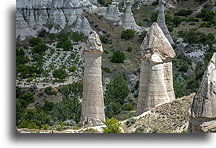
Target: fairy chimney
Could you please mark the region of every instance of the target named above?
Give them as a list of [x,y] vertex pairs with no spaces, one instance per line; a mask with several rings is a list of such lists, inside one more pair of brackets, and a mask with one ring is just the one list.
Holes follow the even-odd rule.
[[202,79],[202,81],[199,87],[196,95],[194,96],[190,114],[190,122],[189,131],[192,133],[201,133],[205,132],[207,133],[212,132],[216,132],[216,103],[216,81],[216,72],[215,67],[216,53],[214,53],[214,54],[208,65],[206,70]]
[[170,43],[170,44],[174,44],[174,42],[166,25],[165,19],[164,8],[164,4],[165,4],[164,0],[159,0],[159,7],[157,21],[158,24],[162,30],[164,34]]
[[94,30],[93,32],[91,32],[87,41],[87,46],[85,50],[84,49],[84,54],[85,64],[84,69],[83,90],[82,108],[81,119],[81,123],[85,126],[91,126],[102,125],[105,119],[104,106],[103,92],[102,85],[102,81],[101,60],[101,56],[103,51],[102,44],[98,35]]
[[153,23],[146,36],[140,48],[142,53],[141,66],[140,79],[138,99],[137,108],[137,115],[139,115],[153,107],[159,104],[163,104],[171,101],[175,99],[174,91],[173,87],[172,68],[172,64],[171,59],[173,59],[176,55],[171,45],[161,29],[158,25],[157,23]]

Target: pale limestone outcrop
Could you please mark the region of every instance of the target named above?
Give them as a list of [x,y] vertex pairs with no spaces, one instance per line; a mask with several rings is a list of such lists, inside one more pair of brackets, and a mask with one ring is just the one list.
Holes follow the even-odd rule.
[[102,44],[99,37],[96,32],[93,31],[89,36],[88,40],[87,41],[87,46],[85,52],[84,50],[85,65],[84,69],[83,90],[82,108],[81,119],[81,123],[85,126],[92,126],[104,124],[103,123],[105,119],[104,106],[103,92],[102,85],[102,81],[101,60],[101,56],[103,51],[102,46]]
[[119,12],[118,3],[113,2],[112,4],[107,7],[105,17],[106,18],[110,20],[119,21],[120,19],[120,14],[122,13]]
[[201,83],[199,88],[198,89],[197,93],[193,99],[193,101],[191,109],[190,130],[190,132],[194,133],[201,132],[216,132],[216,94],[216,71],[215,67],[216,53],[214,53],[214,54],[208,65],[208,66],[205,72]]
[[70,31],[74,31],[74,28],[79,28],[82,30],[75,30],[81,32],[87,35],[91,32],[91,28],[89,23],[87,19],[83,17],[82,20],[82,25],[77,27],[76,26],[76,22],[77,18],[82,16],[81,15],[84,13],[83,10],[90,11],[92,6],[89,0],[81,1],[83,0],[36,0],[38,1],[32,0],[17,0],[17,4],[16,9],[17,7],[16,24],[16,37],[18,37],[18,35],[21,40],[27,39],[25,38],[28,37],[33,36],[33,37],[37,36],[38,31],[44,29],[50,32],[51,33],[57,33],[61,31],[67,27]]
[[158,24],[162,30],[167,39],[169,40],[170,44],[174,44],[174,42],[170,34],[166,25],[165,19],[164,8],[164,4],[165,4],[164,0],[159,0],[159,5],[160,5],[159,7],[157,21]]
[[141,65],[140,80],[138,100],[137,107],[137,115],[139,115],[148,110],[152,107],[159,104],[163,104],[174,100],[175,98],[173,87],[172,68],[172,64],[171,59],[175,57],[175,53],[171,45],[168,40],[163,33],[161,29],[158,25],[157,23],[153,23],[153,24],[149,30],[140,48],[142,53]]
[[122,14],[121,19],[120,25],[122,25],[122,27],[126,29],[130,29],[134,30],[138,32],[142,31],[142,28],[141,27],[137,25],[132,12],[131,10],[131,6],[132,7],[130,2],[128,1],[127,0],[126,5],[125,12]]

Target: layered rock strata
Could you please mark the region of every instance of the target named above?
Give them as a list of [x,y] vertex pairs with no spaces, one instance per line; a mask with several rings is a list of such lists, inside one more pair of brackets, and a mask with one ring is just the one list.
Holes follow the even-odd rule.
[[215,67],[216,53],[214,53],[214,54],[208,65],[208,66],[205,72],[201,83],[199,88],[198,89],[197,93],[193,99],[192,107],[191,108],[190,127],[189,131],[193,133],[214,132],[216,132],[216,103],[215,105],[216,99],[216,82],[215,84],[216,78],[216,72]]
[[157,21],[158,24],[162,30],[167,39],[169,40],[170,44],[174,44],[174,42],[166,25],[165,19],[164,8],[164,4],[165,4],[164,0],[159,0],[159,5],[160,5],[159,7]]
[[153,24],[149,30],[140,48],[142,53],[141,66],[140,79],[138,99],[137,108],[137,115],[139,115],[148,110],[152,107],[159,104],[163,104],[171,101],[175,99],[175,97],[173,87],[172,68],[172,64],[171,59],[175,57],[175,53],[171,45],[168,40],[163,33],[163,32],[157,23],[153,23]]
[[104,119],[105,121],[104,104],[103,96],[102,81],[101,60],[101,56],[103,51],[102,46],[102,44],[99,37],[96,32],[92,32],[89,37],[87,41],[87,47],[85,51],[84,50],[85,65],[84,69],[83,90],[82,108],[81,119],[81,123],[85,126],[94,126],[103,124]]

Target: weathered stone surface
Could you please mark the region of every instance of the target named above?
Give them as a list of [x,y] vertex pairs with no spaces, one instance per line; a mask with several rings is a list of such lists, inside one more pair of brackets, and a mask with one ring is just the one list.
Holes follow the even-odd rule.
[[216,99],[216,95],[215,97],[216,91],[216,83],[215,85],[216,78],[215,61],[216,57],[216,53],[215,52],[210,62],[209,63],[207,68],[205,72],[201,83],[199,88],[198,89],[197,93],[194,98],[193,101],[191,109],[191,118],[190,122],[191,126],[191,132],[215,132],[216,128],[215,126],[216,116],[216,103],[215,105]]
[[194,98],[191,110],[191,113],[192,117],[197,118],[216,118],[215,105],[216,100],[215,96],[216,90],[216,84],[215,86],[216,77],[215,62],[216,54],[215,52],[205,72],[201,83],[197,93],[195,97]]
[[102,85],[102,81],[101,60],[101,54],[103,51],[101,42],[97,33],[93,31],[90,35],[87,42],[87,47],[85,51],[84,50],[85,65],[84,70],[83,89],[82,110],[81,119],[81,123],[85,126],[90,126],[101,125],[105,119],[104,108],[103,92]]
[[131,6],[132,7],[130,2],[128,0],[126,3],[126,7],[125,12],[122,16],[120,24],[121,24],[123,28],[128,29],[132,29],[139,32],[140,30],[141,32],[142,28],[136,24],[136,22],[133,16],[133,14],[131,10]]
[[171,101],[175,99],[175,97],[173,87],[172,68],[172,64],[171,59],[175,57],[175,53],[171,45],[168,40],[165,36],[160,28],[157,24],[158,23],[153,23],[153,24],[149,30],[140,48],[142,53],[141,65],[140,80],[138,100],[137,107],[137,115],[139,115],[148,110],[156,105],[166,103]]
[[110,20],[119,21],[120,19],[120,14],[122,13],[119,12],[118,3],[113,2],[112,4],[107,7],[106,12],[105,18],[106,18]]
[[[89,0],[84,1],[78,0],[36,0],[38,1],[32,0],[17,0],[17,4],[16,9],[17,7],[16,24],[16,37],[18,37],[19,36],[21,40],[23,40],[27,37],[32,36],[36,36],[38,32],[42,29],[44,29],[50,32],[51,33],[55,33],[59,32],[65,28],[67,26],[71,26],[68,28],[72,31],[78,31],[83,33],[87,35],[90,33],[91,29],[90,25],[87,19],[85,17],[81,17],[82,23],[77,25],[81,25],[76,27],[77,23],[76,19],[77,20],[83,13],[84,8],[87,11],[91,11],[92,7],[93,7]],[[78,27],[81,30],[77,30]]]
[[164,6],[165,3],[164,0],[159,0],[159,4],[160,6],[158,11],[158,15],[157,22],[160,27],[162,30],[167,39],[169,40],[170,44],[174,44],[174,42],[169,32],[165,22]]

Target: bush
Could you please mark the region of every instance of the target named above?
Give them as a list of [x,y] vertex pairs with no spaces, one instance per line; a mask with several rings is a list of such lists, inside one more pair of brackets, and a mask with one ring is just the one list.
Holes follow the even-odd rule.
[[45,45],[47,44],[41,43],[37,45],[36,45],[32,48],[32,52],[38,54],[36,53],[40,54],[43,54],[48,48],[49,47]]
[[130,52],[134,49],[133,48],[129,46],[128,48],[127,46],[127,51]]
[[112,71],[107,67],[102,67],[102,70],[107,73],[112,73]]
[[179,17],[175,17],[177,16],[173,17],[172,24],[176,27],[178,27],[180,25],[183,20]]
[[56,78],[60,80],[63,80],[67,78],[68,76],[68,75],[64,69],[60,68],[59,69],[55,69],[52,74],[54,78]]
[[183,30],[178,32],[178,37],[179,37],[183,38],[185,42],[187,42],[191,44],[195,44],[199,43],[201,38],[205,36],[205,34],[200,32],[195,29],[192,29],[188,30]]
[[140,126],[137,128],[136,127],[135,133],[143,133],[144,131],[144,126],[142,125]]
[[21,107],[25,107],[24,108],[29,104],[34,102],[35,100],[34,95],[32,93],[28,92],[25,93],[21,95],[20,96],[18,100],[20,101],[21,105]]
[[84,37],[84,34],[82,33],[77,32],[73,32],[71,35],[72,40],[76,42],[83,41]]
[[129,39],[133,38],[135,35],[135,31],[130,29],[129,29],[122,31],[121,37],[124,39],[128,40]]
[[111,58],[111,62],[116,63],[124,63],[125,57],[125,53],[119,50],[115,51],[114,50],[112,57]]
[[76,66],[72,66],[68,68],[68,71],[73,72],[74,72],[78,69],[77,68]]
[[73,47],[71,42],[68,38],[68,35],[66,34],[61,34],[59,35],[60,41],[58,42],[56,47],[58,48],[62,48],[64,51],[68,51],[72,49]]
[[[44,103],[43,109],[46,113],[50,112],[53,108],[54,107],[54,103],[50,102],[46,100],[45,101],[45,105]],[[55,92],[54,94],[56,94]],[[52,93],[53,93],[53,92],[52,91]]]
[[103,35],[104,36],[100,36],[100,39],[103,44],[110,44],[111,42],[107,37]]
[[187,72],[188,68],[188,66],[186,65],[182,65],[179,69],[179,71],[183,72]]
[[177,98],[183,97],[184,95],[186,83],[185,85],[184,83],[177,80],[176,80],[175,76],[174,79],[173,84],[175,96]]
[[193,11],[186,9],[182,9],[180,10],[173,15],[180,16],[187,16],[193,13],[191,12]]
[[185,21],[190,22],[199,22],[199,19],[192,17],[189,18]]
[[131,103],[126,103],[128,104],[124,104],[123,107],[124,110],[129,111],[133,110],[134,107],[133,106]]
[[136,122],[136,119],[133,118],[129,118],[125,123],[125,126],[126,124],[128,128],[129,127]]
[[107,126],[105,127],[103,127],[103,133],[121,133],[120,124],[121,123],[117,122],[119,121],[113,118],[109,119],[108,119],[103,123]]
[[155,6],[159,4],[159,0],[157,0],[153,2],[152,5],[153,6]]
[[49,33],[50,32],[48,32],[44,29],[43,29],[38,33],[38,37],[47,37]]
[[210,21],[214,20],[215,16],[215,13],[211,11],[204,9],[202,9],[200,13],[198,13],[196,17],[203,18],[203,21]]
[[30,38],[29,40],[29,44],[33,47],[38,45],[42,43],[42,40],[39,38]]
[[51,87],[46,87],[44,92],[48,95],[57,95],[57,91],[56,91],[50,86]]
[[61,87],[60,91],[65,97],[72,96],[77,96],[75,97],[81,96],[83,90],[83,86],[82,83],[78,82],[72,82],[74,83],[62,86],[62,89]]
[[159,12],[153,12],[151,15],[151,20],[152,22],[156,22],[157,21],[158,13]]

